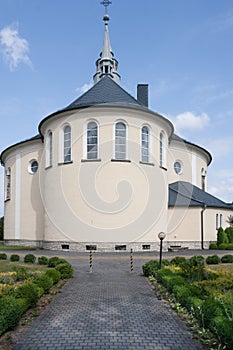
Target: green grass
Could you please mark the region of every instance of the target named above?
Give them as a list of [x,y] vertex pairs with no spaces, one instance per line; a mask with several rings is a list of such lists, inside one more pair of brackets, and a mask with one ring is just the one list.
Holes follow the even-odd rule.
[[38,271],[45,272],[48,267],[43,265],[35,264],[31,264],[25,263],[21,261],[17,262],[13,262],[6,260],[0,260],[0,273],[3,272],[12,272],[13,270],[12,271],[13,266],[21,267],[25,267],[26,268],[30,271]]
[[233,273],[233,263],[228,263],[230,264],[223,263],[225,264],[213,265],[208,265],[208,267],[216,271],[220,271],[219,270],[230,272]]
[[0,250],[35,250],[39,248],[27,246],[10,246],[2,244],[0,244]]

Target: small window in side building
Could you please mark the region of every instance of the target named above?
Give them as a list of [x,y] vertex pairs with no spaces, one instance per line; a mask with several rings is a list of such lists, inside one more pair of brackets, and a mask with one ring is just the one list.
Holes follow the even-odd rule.
[[97,246],[95,245],[86,245],[86,250],[97,250]]
[[174,170],[176,174],[180,175],[182,172],[182,167],[181,162],[177,161],[174,163]]
[[38,168],[38,163],[36,160],[31,162],[31,168],[30,166],[31,170],[31,174],[32,172],[33,174],[37,172]]
[[144,245],[142,245],[142,249],[145,250],[150,250],[150,245],[148,244]]
[[63,250],[69,250],[69,245],[67,244],[63,244],[61,245]]
[[118,251],[124,250],[125,252],[126,248],[126,245],[115,245],[115,250]]

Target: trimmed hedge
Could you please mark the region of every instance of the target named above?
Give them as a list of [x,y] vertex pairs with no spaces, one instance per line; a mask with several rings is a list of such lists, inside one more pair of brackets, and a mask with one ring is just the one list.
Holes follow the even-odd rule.
[[233,263],[233,255],[227,254],[228,255],[224,255],[221,259],[221,262],[224,263]]
[[56,257],[51,257],[48,261],[48,267],[52,267],[53,268],[59,263],[60,259],[61,258],[54,256]]
[[5,331],[10,330],[11,330],[17,326],[23,312],[19,302],[15,297],[8,295],[6,296],[2,296],[0,299],[0,335],[2,335]]
[[41,265],[48,265],[48,263],[49,259],[47,257],[43,256],[42,256],[38,258],[38,264]]
[[17,254],[12,254],[10,257],[10,261],[15,262],[20,260],[20,256]]
[[43,293],[39,287],[39,286],[32,282],[27,282],[23,284],[16,289],[15,294],[16,298],[24,298],[27,300],[29,308],[30,307],[35,307],[40,297]]
[[212,250],[217,250],[218,249],[218,245],[216,243],[212,243],[209,245],[209,249]]
[[24,261],[26,263],[33,263],[31,264],[35,263],[36,259],[36,257],[32,254],[27,254],[26,256],[25,254]]
[[59,271],[55,269],[50,269],[46,271],[45,275],[51,278],[52,279],[54,284],[55,284],[61,279],[61,275]]
[[211,256],[208,256],[206,259],[206,263],[209,264],[219,264],[221,260],[220,260],[219,256],[215,255]]
[[33,283],[34,283],[40,287],[43,288],[44,293],[47,294],[48,294],[50,289],[53,285],[53,279],[47,275],[43,274],[45,275],[40,275],[36,277],[33,281]]
[[142,269],[143,269],[143,273],[146,277],[153,276],[154,276],[156,271],[158,270],[159,266],[159,262],[155,260],[151,260],[148,262],[143,264]]
[[4,253],[0,253],[0,260],[7,260],[7,255]]
[[73,269],[72,265],[67,262],[65,263],[60,263],[55,266],[55,269],[60,272],[61,276],[61,279],[64,279],[73,277],[74,270]]

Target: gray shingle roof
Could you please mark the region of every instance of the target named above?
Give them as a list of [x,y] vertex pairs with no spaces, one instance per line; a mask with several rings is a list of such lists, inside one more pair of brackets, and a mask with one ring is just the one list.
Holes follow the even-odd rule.
[[189,207],[203,207],[204,205],[207,207],[216,207],[220,208],[233,209],[233,204],[228,204],[208,193],[195,186],[188,182],[179,181],[169,185],[169,199],[168,206],[171,207],[175,206],[176,207],[180,207],[184,206]]
[[108,104],[133,105],[139,107],[143,107],[138,101],[115,82],[109,77],[105,76],[91,88],[86,92],[65,108],[62,111],[79,108],[84,107],[93,106],[97,105]]

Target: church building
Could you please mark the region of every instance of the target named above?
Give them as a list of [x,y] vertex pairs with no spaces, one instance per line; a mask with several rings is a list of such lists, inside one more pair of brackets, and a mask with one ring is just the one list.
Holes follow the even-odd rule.
[[211,154],[203,148],[183,139],[174,133],[173,124],[163,116],[148,108],[148,84],[138,84],[136,99],[121,87],[117,60],[110,45],[109,32],[109,17],[106,11],[104,18],[104,37],[102,50],[96,62],[96,72],[93,77],[94,83],[91,88],[66,107],[55,112],[42,119],[38,127],[39,132],[36,136],[10,146],[1,153],[1,163],[5,169],[4,235],[5,244],[14,245],[29,245],[47,249],[87,251],[91,248],[101,251],[135,250],[133,251],[159,250],[158,233],[165,232],[164,247],[177,246],[199,249],[208,248],[210,242],[216,241],[216,230],[220,227],[227,227],[227,217],[233,214],[233,205],[224,202],[208,193],[208,167],[212,159]]

